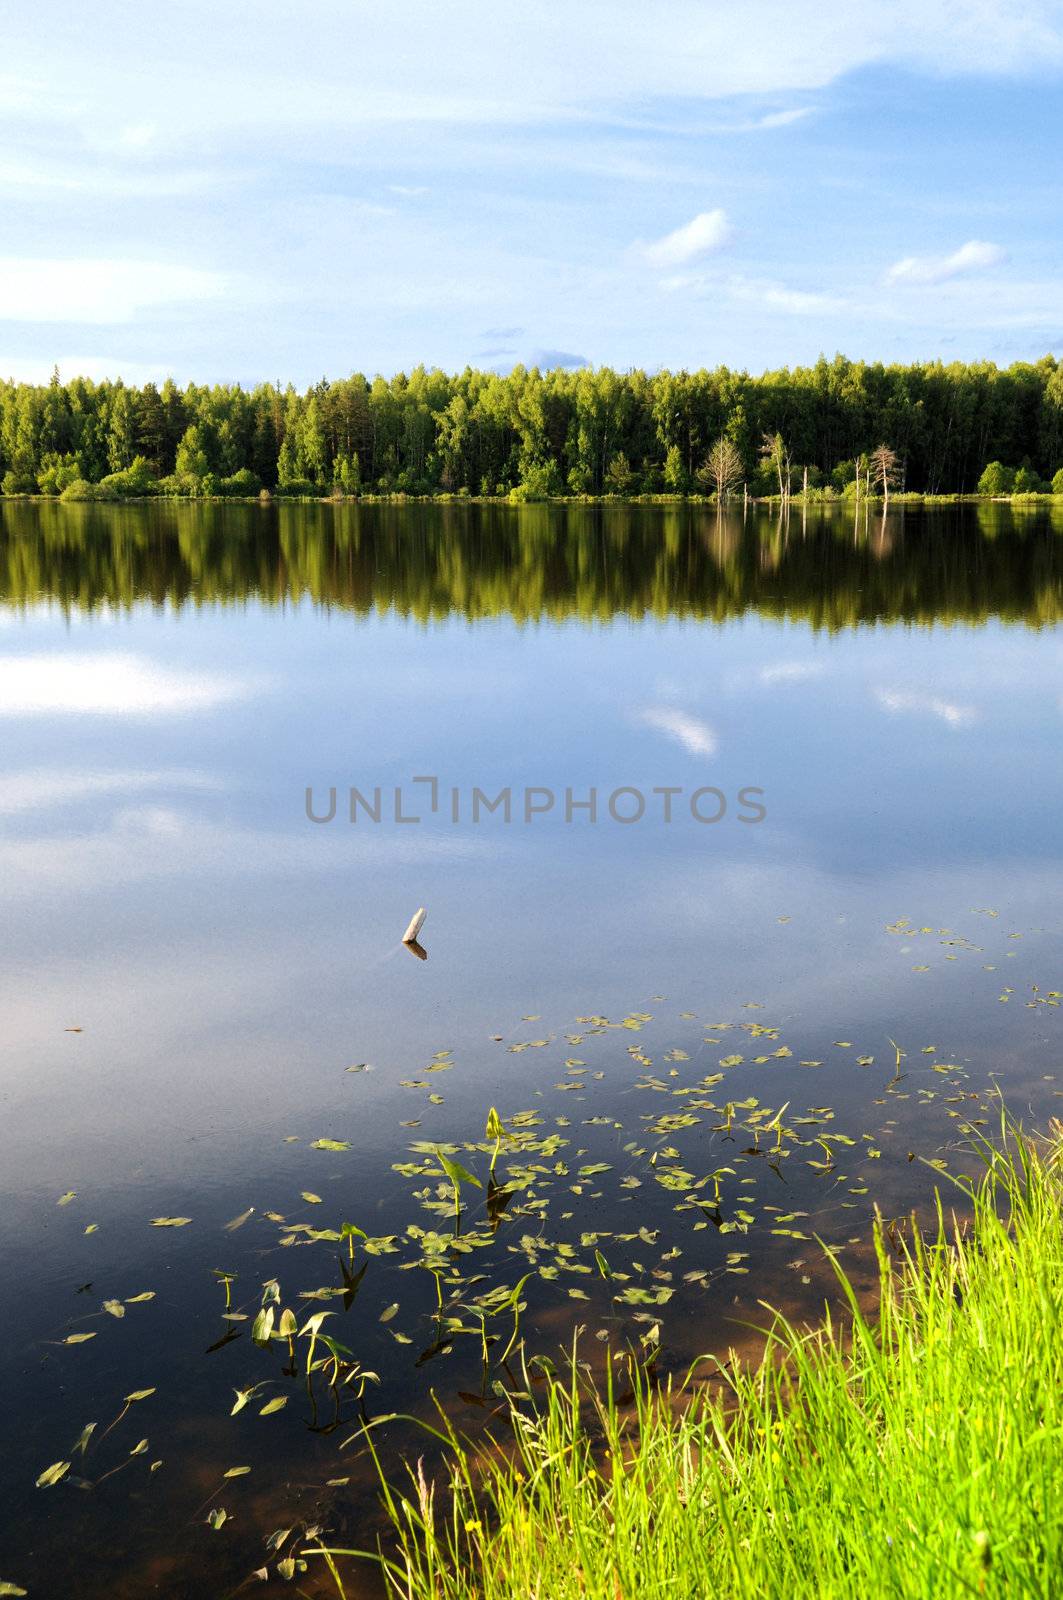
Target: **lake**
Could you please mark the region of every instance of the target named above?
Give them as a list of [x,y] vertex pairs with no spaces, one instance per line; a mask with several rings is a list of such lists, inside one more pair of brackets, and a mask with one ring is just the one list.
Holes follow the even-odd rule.
[[[576,1333],[588,1363],[639,1359],[679,1374],[696,1355],[753,1349],[767,1301],[805,1319],[836,1293],[822,1239],[863,1289],[873,1283],[872,1216],[900,1219],[973,1164],[971,1138],[999,1127],[1000,1105],[1041,1127],[1060,1105],[1063,520],[1058,507],[726,512],[677,506],[0,504],[0,1112],[0,1239],[7,1363],[0,1578],[39,1596],[221,1596],[265,1566],[251,1593],[337,1593],[309,1542],[371,1548],[380,1527],[360,1425],[399,1412],[431,1419],[433,1393],[461,1428],[499,1427],[504,1393],[538,1381]],[[382,1422],[374,1434],[385,1461],[431,1449],[410,1423]],[[348,1593],[374,1592],[369,1570],[346,1564]],[[399,942],[422,905],[421,953]]]

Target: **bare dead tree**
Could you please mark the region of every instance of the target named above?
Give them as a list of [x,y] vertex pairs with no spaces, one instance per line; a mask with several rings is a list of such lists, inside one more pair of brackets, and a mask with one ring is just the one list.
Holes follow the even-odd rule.
[[871,453],[868,471],[869,480],[881,490],[885,507],[888,503],[890,487],[901,484],[903,474],[900,460],[896,453],[886,444],[882,443]]
[[740,453],[732,440],[723,434],[711,447],[697,475],[700,482],[706,487],[713,484],[718,499],[722,501],[743,477],[743,465]]

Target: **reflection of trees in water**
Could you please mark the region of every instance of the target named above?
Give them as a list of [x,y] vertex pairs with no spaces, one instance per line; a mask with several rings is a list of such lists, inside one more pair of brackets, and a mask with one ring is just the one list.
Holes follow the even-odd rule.
[[811,509],[799,515],[763,508],[725,510],[677,505],[294,505],[199,504],[73,505],[13,502],[0,506],[0,601],[21,605],[50,600],[72,611],[150,603],[180,606],[257,600],[269,606],[300,598],[354,612],[392,611],[421,620],[449,616],[602,621],[618,616],[675,616],[722,620],[751,609],[832,629],[875,620],[978,620],[998,615],[1039,626],[1063,616],[1063,506],[990,504],[937,510]]

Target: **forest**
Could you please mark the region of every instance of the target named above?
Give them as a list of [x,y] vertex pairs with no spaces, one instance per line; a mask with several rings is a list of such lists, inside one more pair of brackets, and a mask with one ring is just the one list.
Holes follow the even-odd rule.
[[302,394],[290,385],[143,385],[54,376],[46,386],[0,381],[0,486],[5,496],[46,495],[75,500],[150,495],[197,498],[281,495],[324,498],[381,495],[492,497],[535,501],[560,497],[706,495],[725,488],[763,497],[804,491],[826,499],[858,493],[878,449],[888,450],[891,486],[918,494],[1063,492],[1063,367],[1053,356],[1000,369],[992,362],[900,365],[854,362],[840,356],[805,367],[752,375],[723,368],[690,372],[515,368],[507,374],[469,369],[455,375],[419,367],[407,374],[322,380]]

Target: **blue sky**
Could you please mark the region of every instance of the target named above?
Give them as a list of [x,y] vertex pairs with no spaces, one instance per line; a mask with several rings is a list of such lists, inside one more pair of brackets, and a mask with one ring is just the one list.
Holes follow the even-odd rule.
[[42,0],[10,14],[0,64],[0,373],[28,378],[72,372],[209,381],[295,380],[429,364],[507,368],[517,361],[685,367],[727,363],[757,371],[838,351],[871,359],[1021,359],[1063,349],[1063,177],[1058,153],[1063,116],[1063,3],[1040,0],[736,0],[607,0],[421,3],[215,3],[166,8],[108,0],[75,11],[66,0]]

